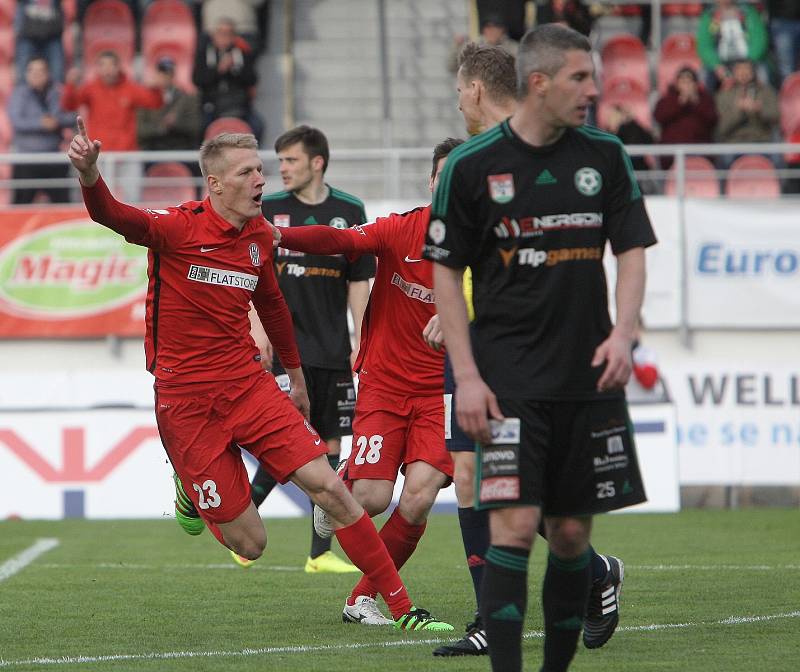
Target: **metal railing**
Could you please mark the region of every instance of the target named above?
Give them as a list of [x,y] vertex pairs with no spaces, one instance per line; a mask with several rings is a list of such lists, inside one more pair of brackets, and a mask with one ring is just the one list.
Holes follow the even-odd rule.
[[[421,202],[429,199],[428,183],[431,155],[431,148],[408,148],[340,149],[332,151],[326,181],[368,200],[415,200]],[[672,173],[657,168],[637,173],[637,177],[661,185],[669,174],[674,176],[677,197],[681,200],[686,192],[686,156],[713,156],[754,154],[782,157],[786,154],[800,154],[800,144],[778,143],[752,143],[748,144],[632,145],[626,148],[632,157],[675,157]],[[198,189],[198,198],[204,195],[204,183],[202,177],[147,177],[143,169],[146,165],[165,162],[178,162],[196,166],[197,151],[130,152],[107,152],[100,155],[100,170],[113,193],[122,195],[129,182],[137,182],[140,192],[150,186],[163,187],[193,185]],[[8,168],[5,177],[0,177],[0,192],[21,188],[45,188],[68,187],[75,188],[74,200],[80,200],[75,177],[48,179],[12,180]],[[0,154],[0,170],[10,165],[53,164],[67,165],[69,161],[63,153],[8,154]],[[281,190],[275,151],[260,151],[268,181],[267,191]],[[800,168],[786,168],[777,163],[778,178],[800,178]],[[133,177],[125,177],[124,166],[138,166]],[[716,176],[723,179],[728,171],[716,170]],[[656,187],[656,193],[664,190]]]

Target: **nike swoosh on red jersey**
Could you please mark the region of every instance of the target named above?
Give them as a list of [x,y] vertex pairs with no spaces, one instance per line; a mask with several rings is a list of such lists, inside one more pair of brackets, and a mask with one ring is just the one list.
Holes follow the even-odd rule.
[[203,253],[204,253],[212,251],[219,249],[218,247],[209,247],[201,246],[200,250],[202,254]]
[[414,263],[423,261],[423,259],[411,259],[407,254],[404,260],[404,261],[410,263]]

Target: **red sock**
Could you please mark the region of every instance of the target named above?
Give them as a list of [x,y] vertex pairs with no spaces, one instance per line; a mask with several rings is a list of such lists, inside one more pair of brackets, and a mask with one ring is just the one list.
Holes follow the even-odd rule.
[[411,610],[412,605],[405,587],[385,546],[366,511],[359,520],[348,526],[334,531],[341,547],[350,559],[365,575],[369,577],[385,600],[393,618],[397,618]]
[[[398,572],[411,556],[416,548],[420,539],[426,529],[426,523],[419,525],[413,525],[404,519],[396,507],[393,512],[380,531],[379,536],[383,541]],[[349,599],[349,604],[353,604],[356,597],[364,594],[374,598],[378,591],[374,584],[365,574],[354,588]]]

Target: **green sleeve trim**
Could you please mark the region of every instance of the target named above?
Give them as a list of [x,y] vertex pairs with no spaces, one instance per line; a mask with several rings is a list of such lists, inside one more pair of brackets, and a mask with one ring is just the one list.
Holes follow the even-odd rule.
[[583,126],[576,129],[590,139],[609,142],[616,145],[621,153],[628,177],[632,186],[630,200],[633,201],[642,197],[641,191],[635,176],[633,166],[631,160],[620,139],[615,135],[603,131],[591,126]]
[[347,202],[358,207],[362,210],[364,210],[364,204],[362,200],[357,197],[353,195],[335,188],[330,187],[330,194],[339,199]]
[[503,137],[502,124],[472,138],[454,149],[449,155],[439,179],[439,184],[434,195],[432,207],[432,217],[445,217],[449,203],[449,195],[454,169],[459,160],[491,146]]

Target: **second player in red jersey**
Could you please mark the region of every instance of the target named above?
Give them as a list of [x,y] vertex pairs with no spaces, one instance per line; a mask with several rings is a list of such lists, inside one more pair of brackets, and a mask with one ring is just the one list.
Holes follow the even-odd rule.
[[[280,230],[282,247],[317,254],[344,254],[352,258],[368,253],[378,257],[378,269],[362,327],[361,345],[354,369],[359,373],[359,389],[353,426],[353,449],[342,474],[356,498],[372,516],[384,512],[390,504],[397,475],[404,468],[405,480],[399,503],[380,533],[398,569],[409,559],[424,531],[428,514],[440,489],[451,480],[454,466],[445,445],[445,413],[443,397],[443,353],[428,347],[421,335],[435,313],[431,263],[420,258],[431,207],[421,207],[401,215],[380,218],[373,223],[342,230],[319,226]],[[388,623],[369,601],[377,590],[369,577],[364,577],[351,592],[343,609],[343,619],[364,624]],[[449,139],[435,147],[430,185],[433,190],[448,153],[462,141]]]

